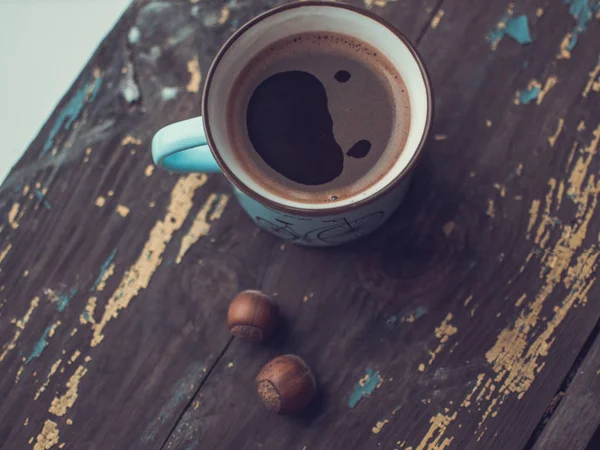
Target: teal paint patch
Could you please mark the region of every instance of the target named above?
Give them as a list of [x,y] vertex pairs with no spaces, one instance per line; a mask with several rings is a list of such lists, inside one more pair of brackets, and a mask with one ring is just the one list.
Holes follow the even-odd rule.
[[510,12],[506,12],[502,17],[493,30],[488,33],[488,38],[494,50],[506,34],[522,45],[528,44],[533,42],[531,36],[527,17],[524,15],[512,18]]
[[76,294],[78,290],[74,288],[66,294],[61,295],[58,299],[57,302],[57,309],[59,312],[63,312],[69,304],[72,299]]
[[393,315],[386,318],[385,323],[386,328],[390,329],[394,328],[398,320],[398,317],[395,315]]
[[564,3],[569,6],[569,12],[572,17],[576,19],[577,23],[572,32],[567,47],[569,51],[573,50],[577,44],[579,36],[587,30],[587,26],[595,14],[600,11],[600,0],[564,0]]
[[102,83],[102,76],[94,79],[75,92],[73,96],[63,108],[54,123],[39,156],[40,159],[45,156],[48,151],[53,147],[55,138],[63,128],[69,130],[73,123],[79,116],[83,108],[88,101],[93,101],[97,94]]
[[48,344],[47,340],[50,332],[54,325],[55,324],[51,324],[45,329],[40,339],[35,343],[32,351],[25,361],[26,366],[34,359],[38,358],[42,353],[45,348]]
[[90,289],[90,292],[95,291],[100,283],[103,277],[113,261],[116,256],[117,252],[118,249],[115,249],[109,256],[102,265],[100,269],[99,273],[94,283]]
[[538,96],[541,90],[541,88],[536,86],[529,89],[523,90],[518,92],[518,98],[520,103],[523,104],[528,104],[537,99]]
[[348,405],[350,408],[354,408],[362,398],[369,396],[380,384],[382,381],[378,373],[371,368],[367,368],[365,376],[358,382],[355,385],[349,397],[348,401]]
[[533,42],[530,34],[528,22],[526,15],[521,15],[521,16],[511,19],[507,22],[505,31],[507,35],[508,35],[522,45],[528,44]]
[[418,319],[424,316],[427,312],[427,310],[422,306],[418,306],[415,310],[414,315],[415,319]]
[[48,209],[51,209],[51,207],[50,203],[46,200],[44,195],[39,189],[35,189],[34,194],[35,192],[35,195],[38,200],[38,202]]

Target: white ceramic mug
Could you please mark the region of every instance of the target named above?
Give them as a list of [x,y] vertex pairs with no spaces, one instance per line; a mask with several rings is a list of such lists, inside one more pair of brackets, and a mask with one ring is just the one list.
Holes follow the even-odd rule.
[[[247,213],[261,228],[282,238],[299,244],[315,246],[331,246],[345,243],[369,234],[385,222],[404,198],[415,163],[428,134],[432,118],[432,95],[430,82],[423,64],[415,50],[402,34],[381,18],[369,12],[347,5],[329,2],[307,1],[282,6],[264,13],[243,26],[226,42],[217,55],[208,73],[203,93],[202,116],[169,125],[156,133],[152,143],[152,152],[155,163],[160,167],[177,172],[222,172],[233,185],[236,196]],[[403,78],[409,94],[411,115],[410,127],[404,149],[395,165],[377,182],[357,195],[326,203],[307,204],[282,198],[268,191],[252,180],[231,150],[232,144],[228,127],[226,104],[237,76],[252,58],[272,44],[287,37],[306,32],[326,32],[348,34],[370,45],[386,56]]]

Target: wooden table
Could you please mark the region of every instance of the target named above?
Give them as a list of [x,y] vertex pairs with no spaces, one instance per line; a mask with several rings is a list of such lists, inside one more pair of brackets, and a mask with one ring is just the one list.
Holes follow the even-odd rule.
[[[290,449],[295,450],[364,449],[518,449],[600,449],[600,297],[598,270],[600,263],[600,2],[596,0],[533,1],[403,0],[364,0],[367,7],[390,20],[416,44],[430,71],[435,91],[435,124],[406,201],[390,223],[372,237],[343,248],[318,250],[292,246],[258,230],[231,197],[231,188],[221,175],[176,176],[153,170],[149,149],[152,134],[164,124],[199,114],[203,76],[220,45],[242,23],[280,1],[139,1],[133,3],[100,47],[0,189],[0,210],[4,219],[0,236],[0,445],[2,449]],[[281,353],[297,353],[309,361],[319,381],[320,395],[303,414],[287,417],[267,413],[255,395],[254,378],[265,361]],[[232,338],[224,324],[228,301],[245,288],[263,289],[279,304],[284,321],[270,345],[256,346]],[[56,49],[56,64],[60,64],[62,49]]]

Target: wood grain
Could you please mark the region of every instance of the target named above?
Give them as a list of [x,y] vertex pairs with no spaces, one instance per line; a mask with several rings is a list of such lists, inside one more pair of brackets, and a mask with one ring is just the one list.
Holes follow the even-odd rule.
[[[417,43],[432,77],[436,95],[436,118],[433,133],[407,199],[392,221],[373,237],[339,249],[318,250],[289,246],[257,230],[231,198],[230,188],[222,176],[175,176],[151,169],[149,139],[162,125],[198,114],[203,74],[221,44],[241,23],[279,2],[206,2],[134,2],[109,35],[0,189],[0,212],[6,219],[0,231],[0,343],[0,442],[1,448],[154,449],[281,449],[393,448],[404,449],[513,449],[524,447],[600,316],[598,271],[600,102],[597,93],[599,21],[592,15],[581,32],[568,4],[524,2],[515,7],[504,2],[428,1],[357,1],[389,19]],[[283,418],[265,412],[254,391],[254,377],[264,363],[277,354],[296,352],[311,365],[320,386],[320,397],[301,415]],[[230,339],[225,323],[228,302],[239,289],[261,288],[278,302],[283,318],[275,338],[265,348]],[[522,46],[503,33],[511,17],[527,16],[534,43]]]

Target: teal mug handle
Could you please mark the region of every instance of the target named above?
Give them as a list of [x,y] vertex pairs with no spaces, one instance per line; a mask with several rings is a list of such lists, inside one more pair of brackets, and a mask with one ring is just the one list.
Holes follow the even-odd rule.
[[154,135],[152,142],[152,156],[156,165],[167,170],[180,173],[203,172],[217,172],[221,171],[208,146],[204,131],[203,122],[201,116],[174,123],[163,128]]

